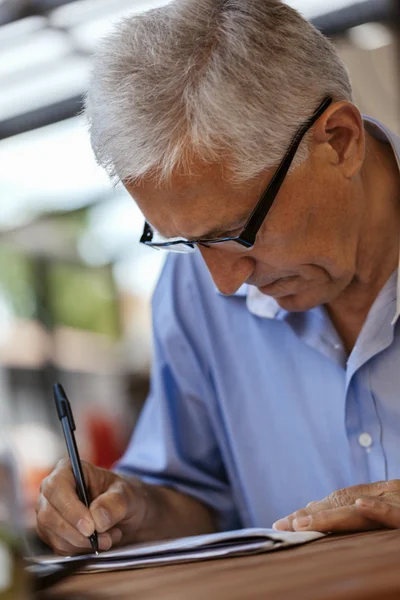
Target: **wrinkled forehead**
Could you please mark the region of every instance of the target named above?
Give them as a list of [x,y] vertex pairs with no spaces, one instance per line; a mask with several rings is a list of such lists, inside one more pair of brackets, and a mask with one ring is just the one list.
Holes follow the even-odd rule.
[[207,165],[189,175],[175,174],[164,184],[147,178],[138,184],[125,183],[126,188],[136,202],[148,222],[165,237],[181,237],[190,238],[203,237],[205,233],[231,230],[235,226],[240,226],[250,214],[263,189],[266,180],[265,176],[239,185],[229,179],[228,172],[219,165]]

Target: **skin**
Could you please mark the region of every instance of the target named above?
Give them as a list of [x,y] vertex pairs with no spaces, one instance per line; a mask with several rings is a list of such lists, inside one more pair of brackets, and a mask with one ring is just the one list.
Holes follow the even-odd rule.
[[76,496],[76,486],[69,460],[63,459],[58,464],[50,476],[42,482],[40,495],[36,506],[38,535],[57,553],[66,556],[91,552],[91,546],[88,538],[95,530],[98,534],[99,550],[106,550],[118,545],[213,532],[215,528],[211,511],[193,498],[161,486],[147,485],[137,478],[119,476],[112,472],[82,461],[85,480],[93,500],[89,509]]
[[[256,286],[263,292],[275,298],[282,308],[292,311],[302,311],[324,304],[350,352],[373,301],[397,265],[400,212],[399,192],[400,188],[399,172],[391,149],[365,133],[359,111],[351,103],[341,102],[329,107],[314,126],[310,158],[286,179],[274,204],[257,237],[256,244],[250,252],[230,253],[217,246],[199,249],[216,285],[222,293],[232,294],[245,282]],[[223,234],[227,225],[236,220],[239,226],[234,233],[239,233],[274,173],[266,172],[243,186],[235,187],[229,183],[229,172],[221,165],[193,164],[193,175],[175,175],[169,185],[161,188],[150,180],[126,186],[149,222],[166,237],[196,238],[216,228]]]
[[[223,294],[232,294],[245,282],[258,287],[262,292],[274,297],[283,308],[292,311],[304,311],[323,304],[350,354],[373,301],[398,264],[400,221],[400,176],[393,152],[387,144],[380,143],[365,132],[359,111],[350,103],[340,102],[330,106],[313,127],[309,159],[287,177],[250,251],[231,253],[220,247],[200,247],[200,251],[216,285]],[[108,549],[111,545],[212,532],[215,528],[211,510],[193,498],[164,487],[148,485],[135,478],[122,477],[85,463],[84,467],[93,501],[89,510],[76,498],[74,482],[69,463],[63,461],[43,483],[37,507],[38,533],[57,553],[66,555],[90,550],[87,538],[96,529],[100,534],[100,549]],[[161,186],[150,178],[125,185],[150,223],[165,237],[197,238],[211,232],[238,234],[271,178],[274,171],[263,172],[255,179],[239,186],[231,183],[228,164],[209,165],[193,160],[191,175],[175,172],[169,182]],[[321,501],[312,503],[275,524],[276,529],[334,531],[368,529],[385,526],[400,527],[400,482],[391,480],[337,491]],[[300,521],[305,517],[312,517],[307,523]]]
[[274,523],[273,528],[277,530],[296,531],[344,532],[348,531],[377,529],[382,527],[395,528],[400,528],[400,480],[378,482],[371,484],[354,486],[336,491],[320,501],[311,502],[305,507]]

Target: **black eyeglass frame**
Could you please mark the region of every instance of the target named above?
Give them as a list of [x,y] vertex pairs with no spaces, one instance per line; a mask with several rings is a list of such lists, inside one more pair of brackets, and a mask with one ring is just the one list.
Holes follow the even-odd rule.
[[192,248],[197,244],[207,245],[233,241],[238,243],[246,249],[250,249],[254,246],[257,234],[270,210],[277,195],[289,170],[297,150],[304,136],[310,128],[333,102],[333,97],[326,97],[315,112],[299,129],[293,139],[286,154],[283,158],[274,175],[250,216],[242,232],[237,236],[208,239],[196,239],[190,240],[180,239],[157,243],[152,241],[153,237],[153,230],[146,220],[140,242],[148,246],[156,248],[165,248],[180,244],[183,244]]

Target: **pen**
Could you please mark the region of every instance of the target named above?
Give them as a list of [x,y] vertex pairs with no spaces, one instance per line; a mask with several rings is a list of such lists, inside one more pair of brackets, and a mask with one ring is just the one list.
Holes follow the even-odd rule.
[[[57,383],[53,386],[53,390],[58,416],[61,422],[69,456],[71,461],[73,473],[76,481],[77,489],[77,494],[81,502],[89,508],[90,502],[90,497],[86,487],[80,458],[75,438],[74,432],[76,428],[70,404],[62,385]],[[99,552],[98,541],[98,537],[95,531],[89,538],[94,551],[97,556]]]

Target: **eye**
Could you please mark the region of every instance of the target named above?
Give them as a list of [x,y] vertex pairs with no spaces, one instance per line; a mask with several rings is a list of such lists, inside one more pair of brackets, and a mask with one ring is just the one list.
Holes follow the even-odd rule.
[[225,233],[223,236],[224,237],[234,237],[239,236],[242,231],[243,231],[244,227],[243,225],[243,227],[237,228],[233,231]]

